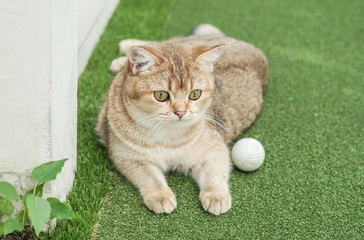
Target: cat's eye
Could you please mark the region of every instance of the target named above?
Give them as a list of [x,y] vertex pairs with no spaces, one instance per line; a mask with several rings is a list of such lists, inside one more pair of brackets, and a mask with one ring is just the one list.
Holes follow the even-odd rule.
[[201,95],[202,91],[198,89],[194,89],[196,90],[192,90],[189,95],[189,99],[193,100],[197,100]]
[[164,91],[155,91],[154,93],[154,97],[157,98],[155,99],[161,102],[166,101],[169,97],[169,96],[168,92]]

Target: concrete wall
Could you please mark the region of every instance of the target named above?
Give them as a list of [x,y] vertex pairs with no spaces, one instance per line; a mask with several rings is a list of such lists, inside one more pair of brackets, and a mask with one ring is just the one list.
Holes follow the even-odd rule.
[[78,71],[79,75],[82,73],[94,48],[108,21],[116,7],[119,1],[120,0],[78,0],[78,51],[79,49],[78,56]]
[[54,196],[64,201],[67,193],[71,190],[76,169],[77,117],[77,83],[78,75],[83,69],[103,29],[117,4],[116,0],[0,0],[0,181],[7,181],[15,185],[19,193],[23,194],[34,186],[30,174],[33,168],[43,163],[64,158],[69,158],[62,172],[56,180],[46,185],[44,190],[46,196]]

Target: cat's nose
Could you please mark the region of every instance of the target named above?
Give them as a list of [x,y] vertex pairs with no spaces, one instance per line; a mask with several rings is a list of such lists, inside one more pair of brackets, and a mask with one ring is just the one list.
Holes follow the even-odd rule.
[[186,111],[174,111],[173,113],[179,117],[181,119],[186,113]]

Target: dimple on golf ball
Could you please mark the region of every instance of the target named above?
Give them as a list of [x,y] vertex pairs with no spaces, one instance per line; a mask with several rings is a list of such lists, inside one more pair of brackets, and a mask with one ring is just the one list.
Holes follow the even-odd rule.
[[244,171],[249,172],[254,171],[259,168],[262,164],[264,160],[265,156],[265,152],[263,147],[261,143],[255,139],[251,138],[244,138],[239,140],[239,141],[235,143],[232,149],[232,160],[235,166],[241,170]]

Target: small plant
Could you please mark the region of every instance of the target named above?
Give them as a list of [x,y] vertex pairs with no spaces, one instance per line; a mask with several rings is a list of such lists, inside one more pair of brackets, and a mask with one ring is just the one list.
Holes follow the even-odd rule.
[[36,235],[38,236],[42,229],[50,219],[56,218],[60,220],[73,219],[76,217],[70,205],[65,202],[61,202],[56,198],[51,197],[46,200],[42,198],[44,184],[48,181],[55,180],[58,173],[60,173],[67,159],[62,160],[49,162],[41,165],[33,169],[31,176],[35,183],[34,189],[28,192],[20,199],[20,198],[13,185],[7,182],[0,182],[0,213],[10,216],[14,211],[14,207],[11,201],[19,201],[24,208],[15,219],[9,219],[4,222],[0,222],[0,236],[4,235],[4,236],[15,231],[22,231],[29,220],[34,228]]

